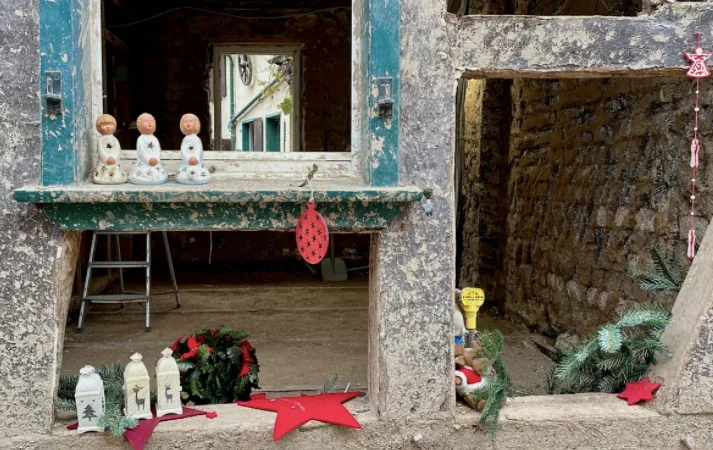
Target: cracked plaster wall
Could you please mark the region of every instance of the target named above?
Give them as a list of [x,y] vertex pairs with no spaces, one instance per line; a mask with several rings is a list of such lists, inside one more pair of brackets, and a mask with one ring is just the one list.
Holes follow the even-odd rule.
[[0,412],[0,436],[25,434],[32,431],[48,432],[53,420],[53,391],[59,365],[57,342],[61,342],[63,326],[57,313],[60,303],[57,298],[68,300],[66,291],[58,287],[58,282],[71,285],[71,276],[66,265],[55,266],[56,257],[70,262],[74,254],[73,237],[65,241],[63,234],[32,205],[16,203],[12,198],[11,191],[23,185],[37,183],[39,179],[41,147],[40,134],[38,19],[37,0],[5,0],[0,8],[0,86],[0,230],[0,347],[0,393],[5,405]]
[[400,131],[401,184],[434,187],[434,215],[428,218],[417,204],[410,207],[374,238],[372,252],[370,335],[370,396],[377,412],[391,418],[426,418],[433,420],[451,416],[453,407],[451,330],[455,255],[454,233],[453,154],[455,88],[450,55],[452,40],[444,21],[445,2],[402,0],[401,5],[401,123]]

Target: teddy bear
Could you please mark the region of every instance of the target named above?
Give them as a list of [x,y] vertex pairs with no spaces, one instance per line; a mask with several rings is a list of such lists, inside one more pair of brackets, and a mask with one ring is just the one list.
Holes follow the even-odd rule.
[[462,354],[458,355],[455,360],[455,374],[454,379],[457,393],[470,407],[479,411],[482,410],[485,404],[485,399],[476,403],[473,399],[471,395],[474,391],[485,388],[487,384],[487,380],[482,375],[490,366],[489,361],[485,358],[477,358],[476,355],[480,350],[480,346],[477,342],[473,342],[470,348],[464,349]]

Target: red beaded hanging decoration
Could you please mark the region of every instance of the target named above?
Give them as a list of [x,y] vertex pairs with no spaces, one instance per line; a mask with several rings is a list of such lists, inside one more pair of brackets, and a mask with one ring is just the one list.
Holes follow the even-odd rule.
[[301,256],[310,264],[319,264],[325,256],[329,245],[329,234],[325,219],[315,210],[315,203],[312,198],[307,205],[307,209],[298,220],[296,230],[296,242]]
[[691,151],[691,158],[690,165],[692,170],[691,187],[691,200],[690,219],[687,256],[692,260],[695,256],[695,224],[694,220],[695,212],[696,175],[699,164],[699,151],[700,147],[698,137],[700,102],[700,80],[711,76],[711,72],[707,66],[706,62],[713,54],[713,52],[708,52],[704,51],[700,44],[701,38],[701,34],[696,32],[697,45],[693,52],[684,52],[685,57],[691,64],[686,76],[696,80],[696,99],[694,111],[694,136],[690,147]]

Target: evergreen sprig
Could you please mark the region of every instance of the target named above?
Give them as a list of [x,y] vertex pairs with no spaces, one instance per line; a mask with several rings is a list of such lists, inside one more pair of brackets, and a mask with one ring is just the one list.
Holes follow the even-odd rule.
[[475,358],[486,358],[489,364],[483,371],[482,377],[486,382],[486,388],[474,391],[471,395],[475,405],[484,399],[486,403],[481,414],[480,422],[482,426],[489,420],[491,421],[490,430],[491,439],[495,440],[499,424],[500,410],[505,403],[507,399],[511,384],[509,374],[501,355],[504,345],[504,338],[500,330],[486,330],[478,334],[478,342],[480,349],[476,351]]
[[617,322],[603,325],[595,335],[577,347],[567,348],[558,348],[558,363],[547,381],[548,393],[606,392],[611,393],[621,392],[626,383],[640,380],[651,365],[655,363],[658,355],[672,356],[670,350],[660,342],[661,335],[670,321],[670,314],[660,305],[651,304],[639,306],[626,312]]
[[[126,430],[134,428],[137,424],[137,420],[128,418],[121,413],[124,403],[123,380],[123,375],[124,367],[119,363],[102,365],[97,371],[104,384],[105,402],[105,412],[99,419],[99,425],[104,427],[110,431],[114,436],[122,436]],[[76,409],[75,396],[75,392],[79,377],[78,375],[60,377],[56,404],[59,409],[70,410]]]
[[337,374],[333,374],[325,384],[323,388],[323,393],[330,393],[337,392],[340,379],[339,375]]
[[650,249],[650,255],[652,263],[643,268],[633,266],[629,266],[629,275],[639,282],[640,289],[647,291],[679,292],[683,282],[678,272],[672,265],[669,258],[666,257],[658,245],[654,244]]

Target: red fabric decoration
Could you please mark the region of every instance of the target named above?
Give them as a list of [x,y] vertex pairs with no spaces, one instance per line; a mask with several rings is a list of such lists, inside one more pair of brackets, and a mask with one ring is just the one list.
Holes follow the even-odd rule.
[[286,397],[274,399],[268,399],[264,395],[260,396],[256,395],[252,396],[250,401],[244,402],[235,402],[240,406],[269,411],[277,412],[273,434],[273,440],[277,441],[290,431],[312,420],[359,429],[361,425],[342,404],[361,395],[358,391],[348,393],[328,393],[316,395],[303,395],[299,397]]
[[629,406],[633,405],[641,401],[651,401],[653,398],[653,393],[657,391],[661,387],[661,383],[651,383],[648,377],[645,377],[641,380],[634,383],[626,383],[626,387],[624,391],[616,396],[621,399],[626,399]]
[[329,244],[329,235],[326,223],[324,219],[315,209],[315,205],[314,201],[310,201],[307,206],[307,209],[297,221],[296,234],[296,241],[300,254],[304,260],[311,264],[318,264],[326,255]]
[[155,417],[150,419],[139,420],[138,426],[136,428],[126,431],[124,436],[131,446],[133,450],[143,450],[150,437],[158,423],[160,422],[183,419],[206,414],[207,412],[184,407],[182,415],[169,415],[159,418]]
[[684,55],[691,65],[686,75],[691,78],[696,80],[696,100],[694,110],[694,134],[690,148],[691,152],[691,158],[690,165],[692,170],[691,187],[691,194],[690,198],[691,202],[687,254],[688,258],[692,260],[695,256],[695,243],[696,239],[694,218],[695,214],[696,175],[699,164],[699,156],[700,144],[698,139],[700,100],[700,79],[712,76],[711,73],[705,62],[713,56],[713,52],[708,52],[703,50],[700,44],[701,33],[696,33],[697,45],[693,52],[688,52],[684,51]]
[[213,411],[211,411],[206,413],[206,417],[209,419],[213,419],[217,417],[218,416],[217,412]]
[[[139,420],[137,427],[126,431],[124,436],[131,446],[133,450],[143,450],[155,428],[159,422],[183,419],[198,416],[211,414],[204,411],[183,407],[183,414],[178,415],[174,414],[165,416],[158,418],[154,416],[152,419],[147,419]],[[74,423],[67,426],[67,429],[74,430],[78,428],[78,423]],[[213,411],[214,416],[218,415]]]
[[482,377],[476,372],[472,369],[468,367],[463,367],[456,369],[458,370],[464,374],[466,378],[466,381],[468,385],[481,382],[482,381]]

